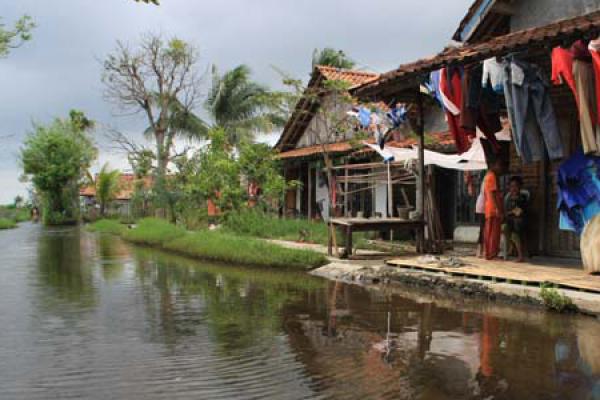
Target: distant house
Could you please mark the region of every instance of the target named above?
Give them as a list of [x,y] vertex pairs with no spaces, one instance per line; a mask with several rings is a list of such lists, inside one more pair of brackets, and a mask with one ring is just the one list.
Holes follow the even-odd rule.
[[[119,191],[109,206],[107,211],[111,214],[126,216],[130,216],[132,212],[131,201],[135,193],[137,181],[139,182],[138,178],[133,174],[121,174],[119,180]],[[96,196],[96,187],[92,185],[80,188],[80,201],[81,207],[84,212],[93,212],[98,208],[98,202]],[[146,189],[150,189],[154,180],[149,176],[142,179],[143,187]]]

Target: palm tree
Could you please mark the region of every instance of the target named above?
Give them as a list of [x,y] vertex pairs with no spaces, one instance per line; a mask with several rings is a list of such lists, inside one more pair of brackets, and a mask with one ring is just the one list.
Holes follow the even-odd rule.
[[229,144],[236,147],[243,141],[252,140],[256,132],[269,132],[281,123],[273,111],[277,109],[277,102],[278,96],[266,87],[251,80],[251,71],[247,65],[241,65],[220,76],[215,66],[212,68],[213,82],[205,105],[216,125],[226,130]]
[[108,204],[113,200],[114,200],[120,189],[120,179],[121,173],[117,170],[110,170],[108,163],[104,164],[95,181],[96,193],[96,197],[100,207],[100,215],[104,216]]
[[313,53],[312,63],[313,69],[317,65],[331,66],[333,67],[345,69],[351,69],[357,64],[346,55],[344,51],[340,50],[336,50],[332,48],[325,48],[321,50],[315,49]]

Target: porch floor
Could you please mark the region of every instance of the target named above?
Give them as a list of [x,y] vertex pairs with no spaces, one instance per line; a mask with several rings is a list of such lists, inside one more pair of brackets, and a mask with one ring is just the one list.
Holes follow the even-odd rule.
[[485,281],[504,282],[538,287],[546,282],[560,288],[590,292],[600,294],[600,276],[594,276],[584,272],[580,262],[570,260],[535,258],[523,263],[518,263],[510,261],[489,261],[474,257],[459,257],[467,265],[460,267],[454,267],[444,266],[440,263],[426,264],[419,261],[421,257],[415,256],[399,257],[387,261],[388,265],[401,268],[431,272],[435,272]]

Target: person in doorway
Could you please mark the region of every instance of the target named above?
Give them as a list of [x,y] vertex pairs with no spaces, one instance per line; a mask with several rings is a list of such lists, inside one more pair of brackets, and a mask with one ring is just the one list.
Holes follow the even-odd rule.
[[483,181],[482,181],[479,193],[476,202],[476,206],[475,210],[476,216],[479,222],[480,227],[477,245],[477,251],[476,256],[479,258],[483,258],[485,254],[484,247],[485,216],[485,198]]
[[511,252],[513,245],[516,249],[518,262],[523,262],[523,236],[525,232],[527,212],[528,208],[529,198],[528,192],[522,190],[523,181],[520,176],[515,176],[510,179],[509,190],[504,200],[504,208],[506,216],[503,227],[507,251],[507,257]]
[[502,163],[500,159],[496,159],[486,175],[483,182],[484,190],[484,203],[485,219],[484,242],[484,255],[487,260],[491,260],[497,257],[499,253],[503,216],[502,197],[502,193],[499,188],[498,181],[498,177],[502,170]]

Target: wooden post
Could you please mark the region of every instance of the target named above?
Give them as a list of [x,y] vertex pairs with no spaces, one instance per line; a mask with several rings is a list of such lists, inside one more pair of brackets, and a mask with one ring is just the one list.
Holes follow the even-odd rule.
[[388,197],[388,217],[391,218],[393,217],[393,188],[391,176],[391,162],[387,162],[387,177],[388,183],[387,181],[388,187],[387,186]]
[[[418,153],[418,175],[416,207],[417,211],[421,216],[422,220],[425,221],[425,217],[424,213],[425,209],[425,157],[424,153],[425,149],[424,114],[422,94],[417,90],[417,104],[418,114],[417,133],[419,138]],[[425,252],[425,240],[424,233],[425,227],[424,227],[418,231],[418,250],[421,252]]]
[[309,162],[308,164],[308,197],[307,195],[308,201],[308,219],[312,221],[312,184],[313,186],[312,177],[312,172],[311,167]]
[[349,185],[348,183],[349,175],[347,164],[346,165],[344,169],[345,173],[344,192],[344,214],[346,218],[349,216],[349,201],[348,197]]

